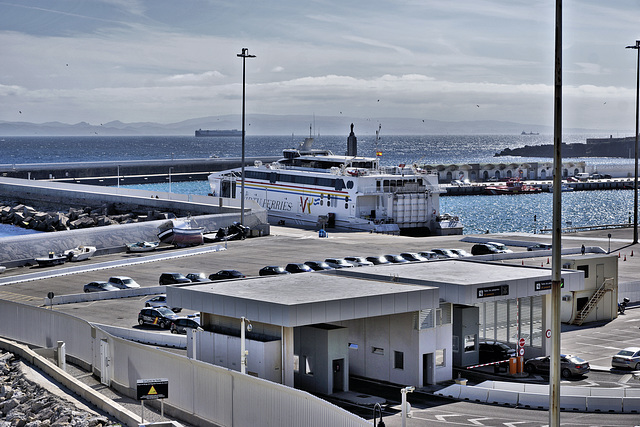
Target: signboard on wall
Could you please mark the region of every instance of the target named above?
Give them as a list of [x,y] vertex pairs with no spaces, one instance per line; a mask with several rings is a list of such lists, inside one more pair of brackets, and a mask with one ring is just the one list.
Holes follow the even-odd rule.
[[498,296],[502,296],[509,295],[509,285],[496,285],[498,286],[486,287],[477,289],[477,298],[493,297]]
[[137,400],[148,400],[163,399],[168,398],[168,379],[141,379],[137,381]]
[[[541,291],[548,290],[552,289],[552,280],[545,280],[543,281],[536,281],[535,284],[534,290],[537,291]],[[561,288],[564,288],[564,280],[562,277],[561,282]]]

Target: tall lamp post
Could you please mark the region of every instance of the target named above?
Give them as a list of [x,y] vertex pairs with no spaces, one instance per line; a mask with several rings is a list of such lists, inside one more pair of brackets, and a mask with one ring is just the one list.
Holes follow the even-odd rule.
[[243,66],[243,73],[242,96],[242,134],[241,177],[241,223],[244,227],[245,222],[244,219],[245,186],[245,74],[246,76],[245,69],[246,58],[254,58],[257,56],[248,54],[248,48],[242,48],[242,52],[236,56],[242,58]]
[[636,45],[626,46],[627,49],[633,49],[637,50],[637,76],[636,93],[635,126],[635,157],[634,180],[634,231],[633,244],[638,244],[638,144],[639,122],[639,105],[640,83],[640,40],[636,40]]

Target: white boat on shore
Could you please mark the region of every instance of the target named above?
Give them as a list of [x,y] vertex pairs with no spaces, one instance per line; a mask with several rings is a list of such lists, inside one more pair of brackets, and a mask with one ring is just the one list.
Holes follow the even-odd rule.
[[67,250],[63,253],[67,258],[68,261],[81,261],[89,259],[90,257],[94,255],[96,251],[96,247],[92,246],[86,246],[82,245],[72,249]]
[[[462,225],[459,218],[439,214],[439,196],[443,191],[440,187],[437,174],[420,169],[416,165],[380,166],[378,152],[376,157],[357,156],[357,141],[351,125],[351,133],[347,139],[347,156],[334,155],[331,151],[311,149],[313,138],[309,137],[298,148],[283,150],[284,157],[277,162],[267,164],[257,161],[253,167],[245,168],[245,198],[256,202],[267,210],[270,222],[274,223],[360,231],[370,231],[420,236],[425,235],[445,235],[462,234]],[[241,168],[211,173],[209,180],[212,196],[237,199],[241,197]]]
[[153,251],[159,246],[160,242],[152,242],[142,241],[125,245],[128,252],[148,252]]

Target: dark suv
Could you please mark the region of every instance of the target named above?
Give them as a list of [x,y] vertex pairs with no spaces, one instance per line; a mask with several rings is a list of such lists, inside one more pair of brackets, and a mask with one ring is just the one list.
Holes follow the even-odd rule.
[[191,283],[191,280],[182,274],[173,272],[173,273],[169,272],[165,272],[160,275],[159,280],[159,285],[165,285],[185,283]]
[[502,361],[506,361],[516,356],[516,350],[504,343],[497,341],[483,341],[479,343],[479,363],[486,363]]
[[471,251],[472,255],[483,255],[503,253],[504,252],[500,250],[494,246],[489,244],[476,244],[472,247]]
[[146,324],[159,326],[160,328],[165,329],[169,328],[173,321],[179,317],[172,311],[168,308],[164,307],[158,307],[156,308],[145,308],[140,311],[138,317],[138,322],[141,326]]

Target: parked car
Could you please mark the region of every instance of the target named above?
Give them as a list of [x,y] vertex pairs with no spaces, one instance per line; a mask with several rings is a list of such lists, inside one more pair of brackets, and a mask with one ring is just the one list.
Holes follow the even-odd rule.
[[481,341],[479,344],[479,363],[486,363],[504,361],[516,356],[516,350],[504,343],[499,341]]
[[497,242],[488,242],[486,243],[492,245],[495,247],[503,253],[513,253],[513,251],[509,249],[508,248],[507,246],[501,243]]
[[264,267],[259,270],[259,275],[261,276],[276,275],[286,274],[290,274],[290,272],[286,270],[282,267],[280,266],[270,265]]
[[132,278],[124,276],[113,276],[108,279],[108,283],[120,289],[138,288],[141,286],[136,282]]
[[476,244],[472,247],[471,251],[472,255],[479,255],[496,254],[503,253],[503,252],[492,245],[482,243],[480,244]]
[[183,283],[191,283],[191,280],[184,276],[183,274],[174,272],[165,272],[160,275],[159,280],[159,285],[167,285]]
[[438,255],[435,252],[431,251],[419,251],[418,254],[423,257],[429,260],[436,259],[438,259]]
[[389,261],[391,263],[406,263],[410,262],[401,256],[396,254],[388,254],[382,256]]
[[363,257],[357,256],[348,256],[343,259],[357,266],[370,266],[374,265],[373,263],[367,260]]
[[179,307],[170,307],[168,306],[166,294],[162,294],[153,297],[145,301],[145,307],[151,307],[155,308],[160,307],[168,307],[174,312],[175,314],[183,310]]
[[635,370],[640,370],[640,347],[629,347],[621,350],[612,357],[611,367],[628,368]]
[[202,330],[199,323],[199,318],[179,317],[173,321],[170,327],[170,331],[175,334],[186,334],[188,328],[199,330]]
[[408,261],[412,262],[423,261],[429,260],[418,253],[409,252],[405,252],[400,254],[400,256],[401,256]]
[[229,270],[225,269],[209,275],[209,280],[217,280],[234,279],[245,278],[246,276],[236,270]]
[[323,261],[306,261],[305,264],[312,268],[315,271],[331,270],[335,268],[330,266],[330,265]]
[[463,249],[449,249],[455,254],[459,256],[457,257],[468,257],[473,255]]
[[529,251],[544,250],[548,250],[552,249],[552,245],[551,244],[543,243],[537,243],[526,247],[528,252]]
[[[561,355],[561,376],[564,378],[569,378],[573,376],[582,376],[590,371],[589,363],[580,357],[569,355]],[[548,373],[550,369],[550,356],[543,356],[530,359],[525,362],[524,367],[525,372],[530,373],[541,372]]]
[[166,307],[159,307],[155,308],[145,308],[140,311],[138,317],[138,322],[141,326],[146,324],[158,326],[163,329],[169,328],[172,322],[178,317],[173,311]]
[[207,276],[203,273],[189,273],[185,276],[192,282],[208,282],[209,280]]
[[341,258],[328,258],[324,260],[329,266],[336,269],[343,268],[347,268],[354,267],[354,264],[351,263]]
[[434,249],[432,249],[432,252],[436,253],[439,258],[446,258],[444,259],[453,258],[457,258],[459,257],[455,253],[448,249],[438,248]]
[[390,264],[392,263],[383,256],[369,256],[365,258],[366,260],[371,262],[375,265],[379,265]]
[[120,289],[107,282],[103,281],[95,281],[84,285],[83,289],[85,293],[91,292],[112,291],[116,291]]
[[316,271],[307,265],[303,263],[290,263],[286,265],[284,269],[288,272],[293,274],[300,273],[302,273],[311,272]]

